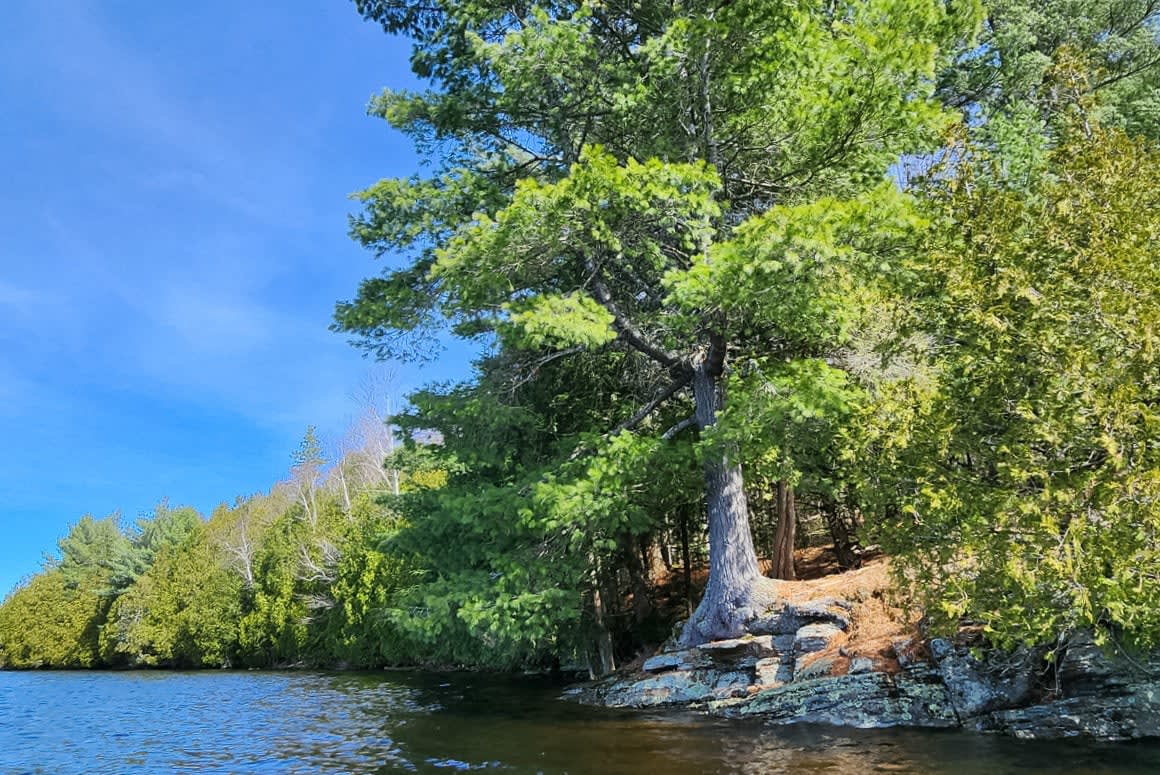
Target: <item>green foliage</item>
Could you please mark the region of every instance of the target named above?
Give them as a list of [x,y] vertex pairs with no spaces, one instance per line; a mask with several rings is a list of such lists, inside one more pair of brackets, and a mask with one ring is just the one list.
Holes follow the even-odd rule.
[[300,509],[296,507],[283,513],[270,527],[255,558],[255,583],[246,595],[246,610],[239,624],[238,648],[239,658],[244,664],[257,666],[294,664],[302,660],[307,640],[307,608],[299,593],[297,574],[300,548],[310,535]]
[[51,569],[35,576],[12,592],[0,607],[0,667],[15,668],[66,667],[71,668],[91,667],[97,664],[98,628],[108,606],[108,601],[94,590],[103,582],[79,577],[75,574],[70,578],[63,570]]
[[925,249],[910,266],[911,326],[927,333],[935,382],[891,385],[867,417],[865,457],[878,495],[878,534],[934,623],[945,629],[964,617],[982,621],[993,638],[1003,643],[1048,641],[1062,633],[1103,624],[1115,627],[1128,640],[1147,647],[1160,641],[1160,580],[1153,570],[1160,565],[1160,447],[1158,333],[1160,329],[1160,267],[1154,250],[1160,233],[1157,151],[1114,130],[1087,129],[1077,120],[1048,160],[1054,174],[1036,179],[1028,191],[1012,185],[983,153],[964,147],[955,152],[953,174],[936,175],[930,186],[933,227]]
[[292,455],[292,463],[294,467],[316,467],[325,462],[321,445],[318,439],[315,426],[309,425],[306,430],[299,446]]
[[[940,95],[947,104],[964,110],[977,140],[1001,154],[1011,181],[1023,184],[1044,171],[1046,155],[1061,132],[1061,105],[1094,96],[1103,123],[1160,140],[1160,100],[1155,89],[1160,75],[1160,6],[1150,0],[1073,0],[1050,2],[1039,0],[989,0],[977,46],[963,51],[940,76]],[[1075,73],[1081,78],[1060,78],[1060,73]]]
[[[116,517],[80,519],[60,542],[60,555],[0,605],[0,665],[8,667],[451,664],[508,667],[584,659],[598,635],[611,635],[625,655],[640,647],[643,629],[623,608],[630,592],[639,603],[640,549],[652,535],[700,511],[702,462],[740,460],[752,486],[786,480],[812,499],[861,509],[935,628],[975,618],[1000,642],[1041,641],[1080,627],[1109,624],[1141,646],[1160,641],[1157,317],[1157,150],[1108,126],[1154,142],[1160,135],[1157,5],[1149,0],[990,1],[985,16],[976,3],[912,0],[571,3],[517,7],[494,1],[355,0],[360,13],[413,40],[412,66],[428,90],[383,92],[369,109],[408,135],[435,165],[431,176],[380,181],[359,194],[351,235],[391,265],[337,308],[334,327],[380,357],[429,358],[446,330],[494,344],[469,383],[420,389],[396,422],[404,441],[388,458],[401,496],[385,496],[373,471],[384,448],[356,450],[329,465],[312,426],[292,458],[291,480],[216,510],[210,520],[164,502],[127,532]],[[691,414],[693,374],[708,379],[719,424]],[[886,180],[894,164],[927,173],[905,192]]]
[[109,664],[127,663],[136,666],[205,667],[230,666],[241,610],[240,579],[221,565],[222,559],[209,541],[207,528],[199,520],[181,542],[165,547],[145,574],[113,604],[101,637],[102,659]]
[[686,464],[680,477],[667,457],[674,450],[658,441],[624,433],[599,443],[594,455],[544,468],[519,471],[516,480],[504,485],[489,484],[472,474],[452,478],[445,489],[419,494],[407,504],[412,520],[387,545],[393,550],[410,551],[427,571],[422,583],[401,599],[394,619],[437,661],[498,667],[547,664],[555,656],[582,655],[590,612],[585,607],[585,595],[599,566],[616,564],[623,537],[644,534],[654,524],[648,508],[696,490],[696,474]]
[[[414,40],[413,68],[433,86],[423,93],[384,92],[371,107],[442,164],[434,178],[382,181],[359,197],[366,209],[352,224],[356,238],[380,255],[403,255],[411,260],[363,284],[356,300],[338,305],[335,326],[381,357],[423,357],[423,343],[448,328],[464,337],[495,333],[499,352],[481,364],[477,383],[417,394],[411,423],[440,432],[446,445],[447,487],[409,500],[408,526],[397,539],[431,571],[416,590],[414,626],[426,643],[465,647],[462,659],[533,660],[597,622],[595,607],[584,604],[636,550],[624,551],[663,519],[665,507],[680,501],[648,488],[646,481],[688,481],[695,448],[680,439],[676,456],[658,439],[689,425],[691,384],[700,384],[702,406],[724,402],[715,385],[729,365],[766,360],[820,362],[846,346],[868,294],[856,292],[866,263],[890,266],[896,241],[913,230],[912,207],[883,179],[901,153],[932,150],[949,120],[932,96],[937,71],[948,62],[946,45],[968,38],[978,16],[975,5],[927,0],[861,0],[851,3],[746,1],[715,5],[580,3],[519,8],[490,2],[417,4],[364,0],[361,13]],[[736,488],[705,496],[730,503],[709,513],[745,519]],[[698,454],[729,458],[719,445],[702,444]],[[707,433],[713,411],[692,420]],[[626,366],[638,369],[621,387]]]
[[510,303],[505,306],[511,314],[510,325],[517,346],[528,348],[579,346],[595,349],[616,339],[612,315],[590,297],[573,294],[561,296],[538,296],[526,303]]
[[121,530],[117,514],[98,520],[89,515],[84,516],[70,528],[69,533],[58,542],[60,557],[48,560],[49,566],[58,569],[67,583],[75,587],[80,586],[90,587],[102,594],[112,595],[124,589],[132,580],[137,564],[131,541]]
[[[667,271],[687,269],[687,262],[722,231],[721,204],[733,214],[732,223],[780,202],[855,195],[878,184],[900,151],[932,147],[946,120],[929,96],[940,59],[939,45],[967,36],[977,15],[974,6],[918,0],[875,0],[848,4],[741,2],[713,9],[653,3],[624,8],[585,3],[529,8],[524,15],[491,3],[416,5],[368,1],[358,3],[361,13],[417,41],[412,64],[440,90],[385,94],[371,108],[416,139],[422,149],[437,139],[446,170],[434,178],[384,181],[360,195],[366,212],[354,220],[354,235],[379,254],[418,251],[414,263],[363,283],[357,300],[339,304],[335,325],[381,356],[410,357],[427,352],[418,346],[449,320],[465,336],[514,325],[520,346],[600,345],[608,340],[607,316],[595,317],[589,263],[600,270],[625,315],[655,317],[665,294],[659,280]],[[546,313],[566,306],[569,314],[550,322]],[[704,104],[713,106],[713,124],[698,113]]]
[[351,521],[346,525],[339,548],[341,556],[335,569],[334,580],[328,587],[332,605],[319,619],[317,628],[319,641],[316,647],[321,653],[343,664],[369,667],[387,664],[411,664],[423,655],[390,620],[389,613],[402,589],[412,581],[416,570],[412,562],[397,554],[381,551],[381,545],[395,535],[402,525],[394,511],[364,495],[355,502]]
[[[0,667],[224,667],[239,665],[264,667],[294,664],[369,666],[416,662],[417,656],[386,615],[398,588],[409,582],[413,567],[400,557],[380,552],[381,539],[398,527],[392,510],[371,500],[377,479],[339,481],[323,476],[317,443],[302,463],[314,467],[315,493],[310,520],[300,494],[301,476],[272,488],[271,492],[239,500],[233,509],[221,505],[207,523],[190,508],[170,508],[165,500],[127,536],[121,532],[115,519],[82,518],[60,542],[61,556],[0,604]],[[341,495],[352,497],[351,509],[343,510]],[[366,456],[370,449],[349,451],[354,456]]]

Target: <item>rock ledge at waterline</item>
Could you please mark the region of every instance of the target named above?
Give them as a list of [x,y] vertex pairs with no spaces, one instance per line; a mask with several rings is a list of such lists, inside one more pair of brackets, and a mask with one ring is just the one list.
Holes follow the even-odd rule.
[[826,596],[786,601],[753,623],[746,637],[681,650],[670,643],[634,670],[568,690],[565,695],[583,702],[614,707],[684,706],[727,717],[762,719],[773,724],[818,723],[864,728],[907,727],[956,728],[1005,734],[1026,739],[1081,737],[1114,740],[1160,737],[1160,654],[1141,658],[1099,649],[1089,636],[1072,636],[1052,668],[1033,650],[1006,654],[939,639],[923,640],[877,629],[867,638],[859,629],[874,594],[861,588],[852,600]]

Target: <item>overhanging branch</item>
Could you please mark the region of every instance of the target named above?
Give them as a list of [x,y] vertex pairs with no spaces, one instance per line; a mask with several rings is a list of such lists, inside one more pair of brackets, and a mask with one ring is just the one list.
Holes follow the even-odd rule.
[[580,353],[586,349],[583,345],[577,345],[572,347],[550,353],[539,358],[528,365],[524,373],[514,378],[510,388],[513,392],[520,387],[535,378],[542,367],[560,358],[569,356]]
[[684,365],[683,359],[651,340],[624,315],[614,301],[611,293],[600,275],[599,268],[589,259],[586,263],[595,300],[605,308],[613,317],[615,327],[622,339],[639,352],[667,367],[672,368]]
[[689,416],[674,425],[665,431],[661,436],[661,440],[669,441],[684,430],[696,424],[697,420],[695,416]]
[[665,402],[683,388],[688,385],[692,377],[690,375],[680,377],[647,403],[630,418],[612,430],[612,434],[625,430],[630,430],[634,428]]

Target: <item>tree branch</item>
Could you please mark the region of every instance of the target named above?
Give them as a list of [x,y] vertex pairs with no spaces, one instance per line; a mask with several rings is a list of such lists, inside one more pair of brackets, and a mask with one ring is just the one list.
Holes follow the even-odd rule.
[[613,429],[610,435],[625,430],[631,430],[638,425],[662,404],[683,388],[688,385],[691,380],[691,375],[687,375],[678,378],[664,390],[647,403],[630,418]]
[[666,367],[674,368],[687,366],[682,358],[652,341],[629,320],[625,317],[616,304],[595,263],[591,260],[586,260],[586,267],[589,273],[594,297],[614,318],[614,325],[622,339],[635,349]]
[[550,353],[537,359],[527,366],[527,371],[522,375],[514,379],[510,387],[513,392],[520,387],[535,378],[540,368],[557,359],[579,353],[585,350],[585,346],[581,345],[577,345],[572,347]]
[[695,416],[689,416],[672,426],[663,433],[660,438],[666,442],[672,439],[684,430],[696,424],[697,420]]

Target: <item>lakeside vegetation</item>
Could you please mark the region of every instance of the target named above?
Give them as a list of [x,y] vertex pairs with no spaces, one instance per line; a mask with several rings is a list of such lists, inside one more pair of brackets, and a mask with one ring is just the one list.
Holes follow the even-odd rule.
[[[598,674],[667,637],[680,616],[687,645],[736,633],[771,594],[757,560],[790,579],[799,523],[822,526],[839,566],[852,567],[871,542],[890,555],[900,589],[938,633],[972,621],[997,645],[1046,644],[1088,628],[1139,648],[1160,645],[1160,3],[1143,0],[944,2],[937,0],[691,3],[356,2],[362,15],[414,40],[413,66],[430,91],[382,93],[370,110],[413,138],[435,170],[429,178],[382,180],[361,193],[351,235],[391,264],[337,309],[335,327],[378,357],[422,362],[448,333],[491,343],[470,383],[426,387],[392,420],[372,414],[331,461],[308,431],[287,482],[203,516],[165,503],[135,526],[86,516],[61,540],[59,554],[0,605],[0,666],[21,667],[453,664],[504,668],[585,665]],[[659,590],[690,592],[693,567],[707,566],[708,580],[700,599],[660,600]]]

